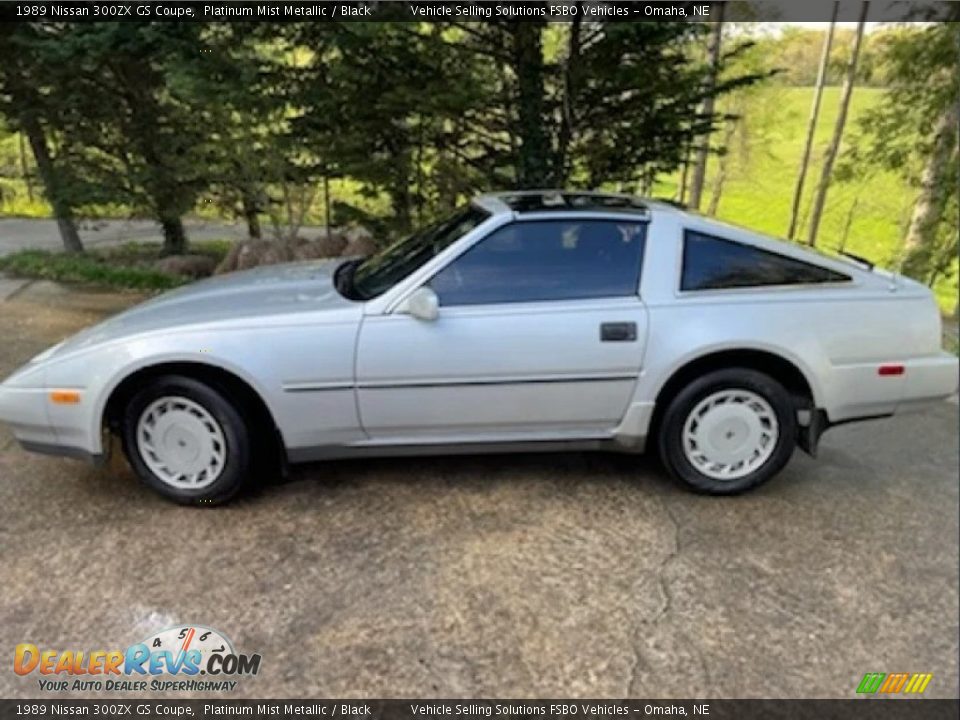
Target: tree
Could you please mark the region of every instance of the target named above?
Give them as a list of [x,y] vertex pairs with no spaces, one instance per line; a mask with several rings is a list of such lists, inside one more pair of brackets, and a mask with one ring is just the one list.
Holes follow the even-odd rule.
[[[780,100],[782,89],[764,82],[740,85],[719,98],[716,106],[723,123],[718,145],[712,150],[717,156],[717,167],[712,176],[710,198],[706,211],[707,215],[716,215],[728,180],[736,175],[741,169],[749,166],[751,156],[759,153],[778,161],[772,149],[778,145],[775,138],[783,126],[786,107]],[[770,67],[770,51],[764,44],[750,40],[724,54],[725,62],[724,74],[734,77],[749,77],[767,80],[779,74],[779,69]],[[725,29],[733,37],[748,37],[753,25],[750,21],[725,22]],[[681,175],[681,188],[685,185]]]
[[0,24],[0,110],[8,119],[12,127],[24,133],[32,150],[45,194],[52,208],[66,252],[80,252],[84,249],[74,221],[74,211],[62,168],[51,151],[44,112],[49,110],[47,71],[56,69],[49,54],[44,52],[44,27],[30,24]]
[[923,269],[925,252],[932,243],[931,239],[941,218],[946,199],[943,192],[946,185],[944,181],[952,153],[954,170],[956,166],[956,142],[958,127],[958,108],[955,103],[943,110],[934,126],[929,142],[929,148],[920,181],[920,191],[914,207],[904,244],[904,271],[912,275],[919,275]]
[[[279,25],[142,23],[44,24],[43,34],[26,55],[39,63],[35,74],[43,95],[34,106],[47,137],[60,198],[81,212],[107,204],[156,218],[164,230],[166,253],[181,253],[187,245],[182,218],[203,199],[244,220],[252,237],[262,234],[261,217],[270,216],[281,236],[295,235],[332,179],[347,178],[364,199],[356,205],[389,207],[392,229],[402,231],[427,221],[479,191],[507,186],[648,187],[657,173],[676,170],[691,147],[724,119],[707,100],[755,81],[760,75],[721,72],[737,51],[720,52],[708,63],[696,52],[711,29],[706,24],[683,22],[629,23],[581,19],[567,24],[493,19],[488,22],[419,23],[400,3],[382,7],[383,21],[367,23],[292,23]],[[337,202],[332,222],[353,218],[372,223],[378,218]]]
[[827,69],[840,2],[835,0],[829,28],[823,44],[814,94],[801,161],[793,196],[790,218],[787,233],[788,238],[793,239],[796,233],[800,205],[817,123],[820,109],[823,91],[826,81]]
[[[706,95],[704,99],[703,114],[709,116],[713,116],[714,102],[714,95],[712,91],[716,84],[720,68],[722,37],[725,3],[721,3],[716,6],[718,10],[718,17],[712,29],[708,51],[710,70],[706,77]],[[706,170],[709,147],[709,135],[703,137],[696,150],[691,183],[689,204],[692,209],[699,209],[706,174]]]
[[888,39],[881,62],[890,84],[881,102],[867,111],[860,120],[860,141],[845,154],[845,172],[863,175],[878,169],[895,171],[916,189],[916,199],[905,230],[902,258],[902,272],[931,284],[944,275],[955,272],[960,231],[957,208],[960,178],[960,159],[958,153],[960,90],[957,80],[960,74],[960,12],[955,7],[953,22],[942,22],[899,31]]
[[[576,159],[570,177],[555,178],[563,185],[568,181],[588,187],[609,183],[631,184],[677,168],[682,164],[688,147],[712,131],[720,119],[706,100],[757,80],[760,76],[747,74],[711,83],[707,79],[715,66],[695,61],[691,56],[691,49],[710,28],[699,23],[627,23],[607,22],[598,24],[587,37],[581,56],[582,78],[571,101],[576,122],[570,149]],[[733,57],[731,52],[721,63]]]
[[202,26],[191,23],[130,23],[57,24],[45,39],[44,50],[65,70],[49,96],[49,120],[60,138],[63,171],[69,175],[70,193],[76,204],[121,203],[155,218],[163,230],[165,254],[184,253],[188,241],[181,217],[195,206],[200,192],[210,185],[212,117],[204,106],[192,103],[190,74],[197,66],[189,61],[200,52]]
[[716,216],[724,187],[728,175],[729,153],[729,148],[737,128],[737,119],[731,119],[726,122],[723,133],[718,161],[718,168],[713,180],[710,201],[705,214],[712,216]]
[[268,26],[242,23],[207,24],[201,36],[204,51],[181,59],[180,87],[187,105],[203,109],[213,129],[206,140],[209,156],[210,195],[228,215],[245,221],[249,237],[262,238],[261,215],[270,215],[272,220],[280,219],[270,195],[279,189],[288,190],[293,156],[303,153],[303,143],[292,143],[287,122],[292,88],[299,71],[296,54],[289,51],[283,34]]
[[831,181],[833,166],[839,151],[856,77],[857,64],[867,15],[870,3],[865,0],[862,4],[855,38],[847,66],[838,114],[831,142],[826,152],[819,182],[815,192],[806,242],[811,246],[815,246],[820,222],[824,208],[828,189]]
[[[466,132],[481,138],[492,165],[510,175],[510,185],[594,188],[604,184],[626,186],[648,183],[656,173],[672,171],[681,165],[687,147],[714,128],[720,118],[716,113],[704,111],[705,100],[757,80],[761,76],[735,75],[712,85],[706,80],[715,66],[697,59],[693,50],[711,30],[706,24],[681,22],[626,23],[613,21],[574,22],[539,28],[539,40],[531,33],[536,23],[496,22],[455,24],[463,34],[455,46],[461,54],[472,53],[495,71],[497,88],[490,92],[482,113],[475,113]],[[741,50],[739,46],[719,59],[719,70]]]
[[290,102],[297,109],[289,124],[292,137],[311,148],[313,159],[305,158],[302,166],[316,178],[348,176],[362,182],[368,195],[384,193],[389,199],[396,231],[407,232],[415,214],[429,221],[430,209],[440,197],[459,195],[460,186],[469,194],[479,185],[468,178],[473,170],[483,166],[482,149],[487,139],[472,137],[467,129],[484,107],[492,86],[478,81],[484,75],[478,59],[460,49],[445,33],[455,32],[437,25],[384,22],[380,23],[327,23],[297,27],[291,40],[313,52]]

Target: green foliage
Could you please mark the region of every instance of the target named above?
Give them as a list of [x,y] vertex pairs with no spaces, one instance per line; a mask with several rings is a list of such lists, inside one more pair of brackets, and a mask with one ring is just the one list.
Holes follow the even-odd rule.
[[949,334],[944,337],[944,349],[960,357],[960,339],[955,335]]
[[[762,35],[755,38],[759,49],[777,69],[776,84],[798,87],[813,86],[816,82],[823,43],[826,36],[826,29],[815,30],[796,26],[788,26],[779,33]],[[861,50],[856,75],[857,86],[881,87],[887,83],[888,77],[882,61],[890,37],[902,30],[894,28],[877,28],[865,36]],[[828,63],[827,85],[839,85],[855,36],[855,30],[851,28],[836,27]],[[742,33],[750,35],[754,34],[757,26],[753,23],[741,23]]]
[[[276,236],[294,236],[302,224],[359,222],[386,236],[428,222],[479,191],[528,186],[604,187],[674,194],[680,167],[690,147],[712,132],[706,196],[717,202],[718,215],[776,235],[784,232],[811,90],[795,86],[813,83],[824,32],[793,28],[770,34],[768,26],[731,22],[726,26],[715,114],[704,116],[707,25],[698,23],[539,22],[413,22],[399,2],[389,8],[397,21],[369,23],[204,24],[184,23],[13,24],[0,28],[0,213],[42,216],[53,186],[42,188],[33,163],[21,161],[18,140],[26,115],[36,119],[49,142],[59,205],[82,216],[148,215],[164,223],[169,251],[178,249],[184,213],[242,218],[254,234],[267,219]],[[857,82],[888,87],[888,92],[858,86],[851,111],[863,129],[843,141],[847,153],[835,176],[822,228],[827,247],[843,245],[882,264],[895,266],[930,145],[929,128],[956,88],[956,25],[887,27],[868,34]],[[947,305],[955,291],[956,173],[943,183],[937,241],[924,245],[924,277]],[[834,119],[836,88],[828,88],[815,146],[814,166]],[[833,46],[831,78],[848,54],[853,32],[839,28]]]
[[393,224],[400,229],[408,229],[414,216],[423,221],[426,205],[450,207],[475,191],[489,168],[471,154],[471,139],[466,129],[471,114],[481,111],[489,92],[483,65],[449,40],[441,26],[403,23],[326,23],[291,28],[291,41],[312,50],[293,88],[291,102],[297,108],[290,118],[290,145],[303,148],[303,138],[309,138],[313,157],[301,160],[300,168],[316,177],[350,177],[360,182],[367,198],[383,194],[389,198]]
[[36,250],[26,250],[0,258],[0,269],[14,276],[95,285],[114,288],[133,289],[169,289],[187,282],[187,278],[172,276],[148,269],[112,265],[91,254],[73,255]]
[[[122,246],[93,250],[81,255],[35,250],[24,250],[0,257],[0,271],[19,277],[85,284],[117,289],[142,290],[166,290],[191,282],[191,278],[161,272],[152,268],[152,264],[163,255],[163,247],[157,244],[129,243]],[[194,242],[192,252],[209,256],[220,262],[229,250],[231,241],[212,241]]]
[[[576,22],[554,28],[538,22],[390,23],[298,23],[279,25],[142,23],[16,25],[4,29],[1,49],[0,110],[17,125],[28,107],[56,149],[52,173],[64,211],[89,212],[115,203],[160,221],[170,252],[183,250],[182,217],[201,202],[246,221],[257,234],[260,215],[269,215],[278,235],[293,235],[315,206],[321,184],[334,178],[358,181],[363,198],[388,198],[391,225],[402,230],[429,220],[479,191],[505,186],[596,185],[603,181],[630,181],[676,167],[693,139],[711,130],[718,119],[698,111],[707,93],[724,93],[756,76],[728,77],[710,91],[704,81],[708,70],[699,49],[709,28],[697,23]],[[401,5],[396,20],[410,20]]]
[[929,131],[934,121],[944,110],[960,101],[960,25],[943,23],[916,30],[903,30],[888,40],[887,53],[883,59],[890,82],[880,102],[860,118],[858,123],[860,132],[847,155],[848,165],[846,169],[851,173],[868,172],[878,167],[897,171],[914,184],[918,183],[923,159],[930,150]]
[[960,23],[939,23],[890,35],[882,63],[890,82],[880,101],[860,118],[858,135],[847,151],[839,175],[841,179],[867,176],[883,171],[895,173],[903,179],[918,202],[902,260],[904,272],[932,285],[941,278],[955,274],[960,240],[957,199],[960,191],[960,158],[958,154],[958,106],[960,99]]

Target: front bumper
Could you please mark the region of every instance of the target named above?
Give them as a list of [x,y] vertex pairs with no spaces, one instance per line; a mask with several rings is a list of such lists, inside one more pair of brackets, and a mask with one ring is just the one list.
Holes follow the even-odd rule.
[[83,460],[95,465],[104,465],[109,457],[105,454],[94,454],[81,448],[61,445],[19,440],[20,444],[23,449],[29,452],[54,456],[71,458]]
[[46,405],[47,392],[39,388],[29,388],[11,387],[5,384],[0,386],[0,420],[10,426],[16,439],[22,443],[27,442],[42,444],[57,444],[57,437],[51,426]]
[[102,461],[107,456],[101,451],[102,443],[95,443],[88,436],[87,408],[82,404],[71,406],[52,406],[49,400],[49,392],[46,388],[22,387],[5,383],[0,385],[0,421],[8,425],[17,441],[28,451],[84,459],[96,462]]

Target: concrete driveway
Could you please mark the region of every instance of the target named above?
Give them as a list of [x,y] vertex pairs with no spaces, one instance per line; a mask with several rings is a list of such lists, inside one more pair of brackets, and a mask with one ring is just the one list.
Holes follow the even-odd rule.
[[[670,483],[654,460],[611,455],[559,454],[338,462],[302,467],[287,481],[219,510],[187,509],[167,503],[141,487],[119,459],[106,469],[27,454],[0,428],[0,643],[0,697],[43,697],[35,677],[15,677],[9,665],[15,644],[29,641],[47,649],[121,649],[168,625],[198,622],[230,635],[239,650],[262,654],[262,672],[225,697],[567,696],[702,697],[808,696],[851,697],[864,672],[933,672],[926,696],[958,697],[958,407],[946,402],[923,414],[840,428],[827,433],[817,462],[798,452],[782,476],[749,496],[721,500],[690,495]],[[36,282],[0,306],[0,374],[5,374],[54,341],[134,300],[129,296],[70,291]]]

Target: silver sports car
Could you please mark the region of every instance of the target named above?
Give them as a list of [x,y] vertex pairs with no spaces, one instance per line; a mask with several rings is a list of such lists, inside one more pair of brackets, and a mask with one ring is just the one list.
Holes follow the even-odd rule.
[[832,258],[653,201],[612,194],[540,191],[484,195],[448,218],[366,259],[336,260],[274,266],[213,278],[155,298],[46,350],[0,385],[0,416],[27,450],[103,460],[116,435],[136,473],[149,485],[178,503],[209,504],[226,501],[245,486],[292,463],[333,457],[574,448],[638,452],[655,445],[671,474],[695,490],[718,494],[739,493],[769,479],[787,463],[796,445],[814,455],[822,432],[839,423],[891,415],[951,396],[958,386],[958,358],[941,351],[941,319],[932,294],[925,286],[858,261]]

